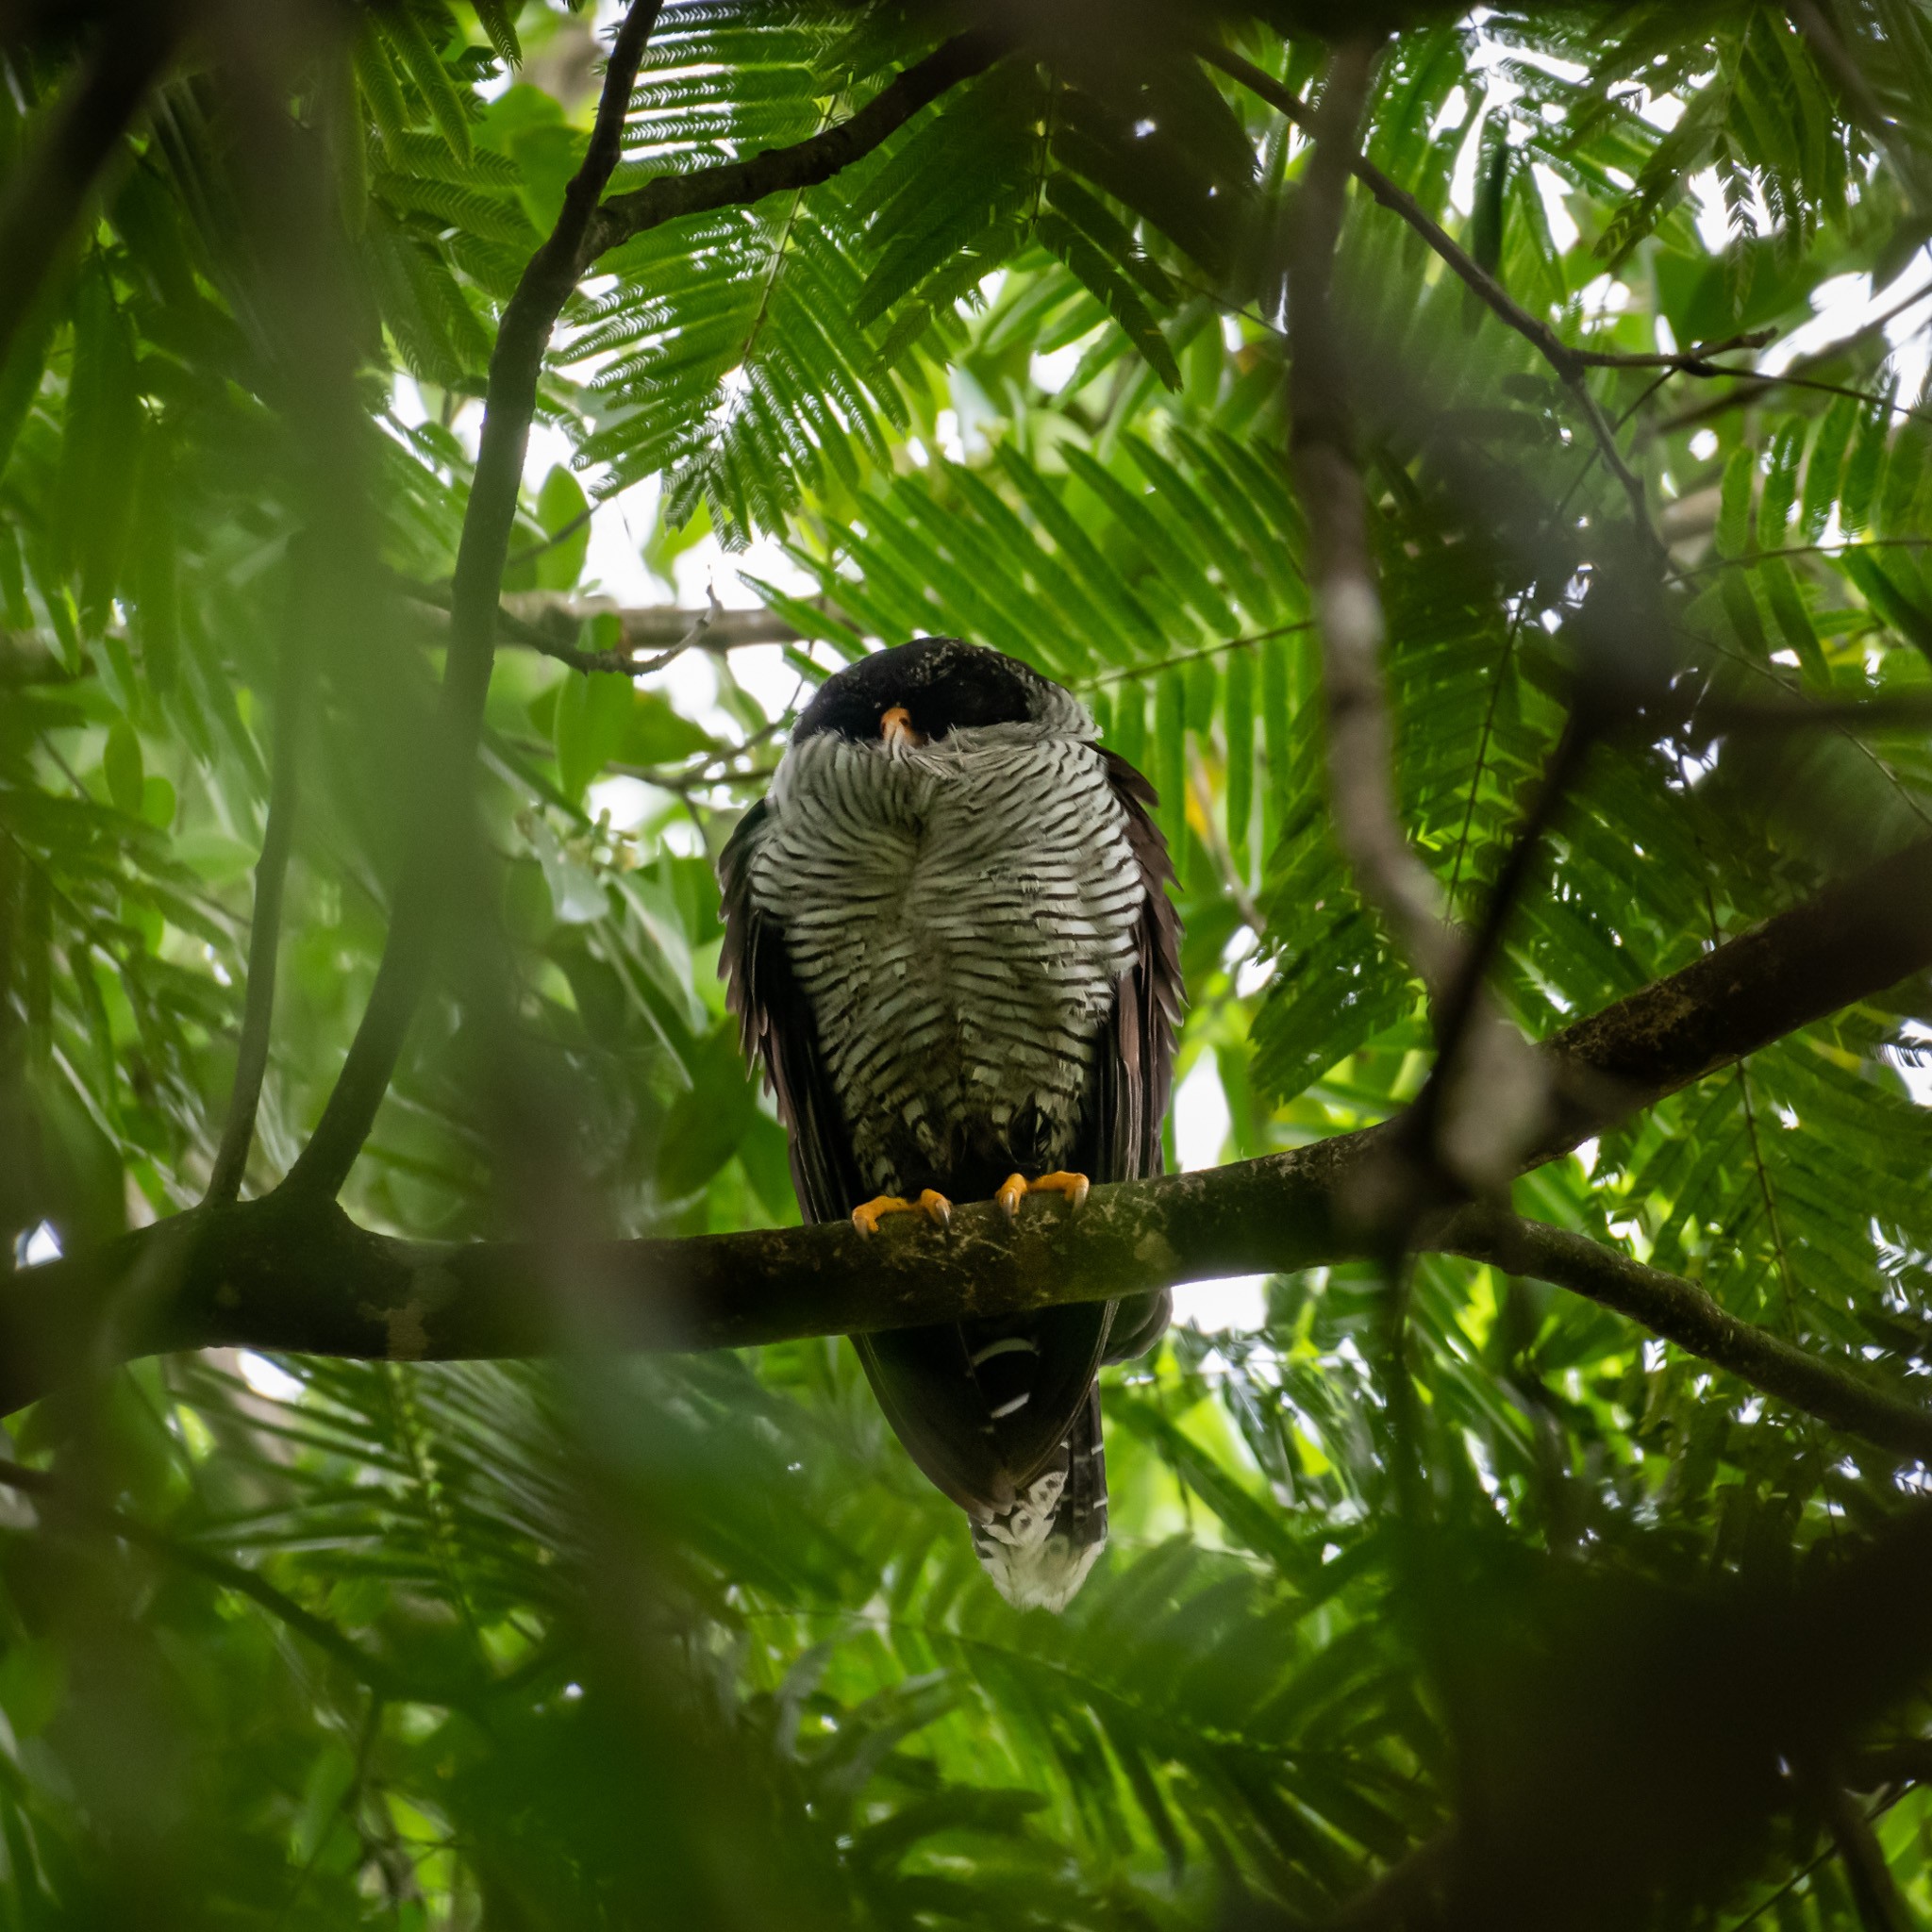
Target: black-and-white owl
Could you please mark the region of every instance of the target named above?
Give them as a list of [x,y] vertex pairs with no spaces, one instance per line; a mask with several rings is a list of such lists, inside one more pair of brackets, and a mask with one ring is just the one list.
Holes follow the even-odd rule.
[[[1172,874],[1147,782],[1122,758],[1098,747],[1092,717],[1071,693],[1013,658],[951,639],[924,639],[871,656],[828,680],[802,715],[766,798],[748,812],[722,856],[726,972],[747,1054],[762,1059],[789,1132],[795,1190],[808,1222],[851,1217],[866,1234],[889,1212],[922,1212],[943,1226],[952,1202],[996,1197],[1013,1214],[1028,1191],[1055,1190],[1078,1206],[1089,1183],[1158,1174],[1181,992],[1177,921],[1164,888]],[[1081,1585],[1107,1538],[1107,1491],[1096,1370],[1149,1348],[1168,1324],[1164,1294],[854,1338],[884,1414],[924,1474],[968,1513],[978,1557],[1009,1602],[1060,1609]]]

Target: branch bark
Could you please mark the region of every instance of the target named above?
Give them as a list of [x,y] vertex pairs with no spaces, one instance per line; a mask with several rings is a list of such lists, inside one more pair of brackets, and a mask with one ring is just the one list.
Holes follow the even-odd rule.
[[1568,1289],[1638,1322],[1651,1332],[1739,1376],[1750,1386],[1853,1435],[1907,1458],[1932,1463],[1932,1411],[1890,1393],[1730,1314],[1699,1285],[1649,1267],[1583,1236],[1532,1222],[1474,1210],[1458,1218],[1431,1246]]
[[1393,734],[1380,664],[1384,627],[1368,532],[1366,501],[1352,449],[1347,371],[1328,298],[1351,158],[1378,49],[1360,41],[1341,46],[1332,59],[1318,123],[1315,151],[1302,187],[1288,269],[1291,364],[1290,398],[1291,452],[1298,494],[1308,527],[1308,576],[1316,602],[1322,647],[1329,783],[1336,833],[1357,885],[1384,918],[1400,949],[1435,994],[1449,982],[1460,955],[1435,881],[1408,843],[1393,799]]
[[720,208],[753,204],[770,195],[820,185],[874,149],[944,92],[991,67],[1008,50],[1008,40],[991,31],[977,30],[958,36],[900,75],[874,99],[844,121],[793,145],[687,174],[661,175],[638,190],[613,196],[601,207],[586,238],[577,272],[583,273],[604,254],[644,232],[676,219]]
[[[153,1351],[225,1346],[409,1360],[520,1357],[558,1348],[564,1329],[548,1286],[581,1270],[607,1284],[626,1325],[612,1344],[689,1351],[873,1330],[1121,1296],[1190,1280],[1310,1267],[1360,1255],[1339,1206],[1390,1142],[1388,1124],[1219,1170],[1096,1190],[1076,1216],[1047,1203],[1028,1207],[1015,1229],[988,1203],[959,1208],[948,1234],[892,1224],[867,1242],[843,1224],[760,1233],[587,1244],[572,1256],[512,1241],[455,1246],[392,1240],[359,1228],[330,1200],[289,1194],[175,1217],[112,1244],[0,1280],[0,1411],[14,1408],[74,1374]],[[1544,1043],[1554,1108],[1528,1165],[1551,1159],[1625,1116],[1792,1031],[1932,965],[1932,840],[1925,840]],[[1817,1393],[1782,1356],[1711,1324],[1690,1284],[1579,1258],[1549,1229],[1536,1236],[1551,1273],[1607,1284],[1605,1297],[1691,1348],[1726,1349],[1740,1374],[1782,1376],[1774,1393],[1809,1402]],[[1824,1392],[1847,1425],[1910,1455],[1900,1415],[1853,1400],[1836,1380]],[[1425,1232],[1429,1245],[1473,1253],[1487,1230],[1474,1218]],[[1517,1264],[1490,1224],[1483,1257]]]

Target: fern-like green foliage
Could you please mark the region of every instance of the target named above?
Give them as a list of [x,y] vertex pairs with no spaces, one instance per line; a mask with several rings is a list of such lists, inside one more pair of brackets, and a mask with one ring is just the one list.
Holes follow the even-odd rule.
[[[1450,1830],[1577,1793],[1602,1840],[1540,1905],[1547,1924],[1866,1924],[1812,1790],[1735,1761],[1729,1633],[1906,1511],[1924,1478],[1573,1294],[1441,1257],[1413,1267],[1395,1381],[1387,1284],[1352,1264],[1245,1285],[1108,1381],[1114,1547],[1064,1619],[1015,1615],[986,1588],[954,1510],[917,1477],[836,1339],[718,1358],[625,1358],[588,1283],[549,1283],[577,1346],[541,1367],[169,1357],[98,1375],[9,1420],[10,1457],[59,1485],[0,1498],[0,1925],[1179,1927],[1321,1923],[1395,1870],[1427,1877]],[[362,1223],[419,1238],[731,1230],[795,1218],[782,1130],[741,1066],[717,976],[716,852],[816,681],[876,644],[933,631],[993,644],[1068,684],[1158,789],[1189,937],[1176,1157],[1246,1158],[1390,1118],[1420,1091],[1434,1045],[1424,993],[1351,881],[1330,824],[1320,656],[1289,447],[1282,263],[1308,145],[1195,51],[1205,31],[1310,97],[1326,63],[1318,8],[1098,7],[957,88],[827,183],[653,229],[594,265],[551,344],[477,773],[475,891],[344,1202]],[[290,703],[301,801],[251,1193],[270,1188],[305,1144],[370,993],[411,829],[495,329],[587,147],[606,19],[540,0],[360,0],[286,45],[213,25],[162,75],[0,363],[0,1224],[20,1267],[192,1205],[209,1176],[236,1054],[270,771]],[[1579,688],[1672,692],[1598,736],[1533,855],[1493,971],[1498,1005],[1537,1039],[1643,986],[1927,826],[1932,772],[1924,729],[1719,730],[1724,705],[1924,696],[1932,683],[1932,404],[1924,394],[1932,18],[1923,0],[1778,9],[1713,4],[1394,11],[1363,151],[1566,341],[1637,357],[1812,325],[1814,305],[1867,276],[1887,321],[1717,359],[1768,380],[1608,366],[1584,377],[1658,533],[1656,557],[1574,392],[1389,209],[1351,199],[1335,283],[1382,596],[1402,822],[1458,919],[1480,918],[1543,783]],[[1932,1364],[1926,988],[1915,979],[1751,1056],[1524,1179],[1517,1208],[1701,1284],[1732,1314],[1911,1396]],[[615,191],[803,140],[849,116],[971,15],[892,0],[666,0],[629,107]],[[641,681],[569,672],[528,640],[611,650],[625,630],[602,586],[621,503],[646,568],[784,621],[785,644],[691,649]],[[1921,1707],[1901,1689],[1828,1742],[1907,1912],[1932,1912]],[[0,209],[40,155],[92,44],[0,21]],[[1785,1654],[1746,1701],[1824,1699],[1836,1660]],[[361,565],[305,595],[302,538],[322,528]],[[265,181],[307,220],[265,219]]]

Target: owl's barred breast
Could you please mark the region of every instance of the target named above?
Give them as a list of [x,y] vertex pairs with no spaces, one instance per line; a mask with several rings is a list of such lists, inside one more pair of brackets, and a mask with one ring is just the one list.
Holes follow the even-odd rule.
[[1083,739],[1030,723],[961,730],[928,747],[895,749],[824,733],[793,744],[771,791],[772,821],[752,865],[751,889],[758,909],[782,930],[793,972],[811,1008],[822,1050],[867,1183],[882,1192],[911,1193],[927,1185],[966,1199],[988,1193],[1013,1170],[1036,1174],[1063,1164],[1076,1141],[1095,1053],[1124,974],[1131,968],[1144,889],[1102,755]]

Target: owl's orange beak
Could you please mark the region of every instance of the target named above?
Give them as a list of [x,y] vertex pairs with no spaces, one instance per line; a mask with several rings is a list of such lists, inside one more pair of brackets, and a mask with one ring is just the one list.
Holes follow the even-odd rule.
[[902,744],[909,748],[922,745],[925,741],[912,726],[908,710],[901,707],[895,707],[887,710],[882,716],[880,727],[881,738],[888,747],[895,747]]

